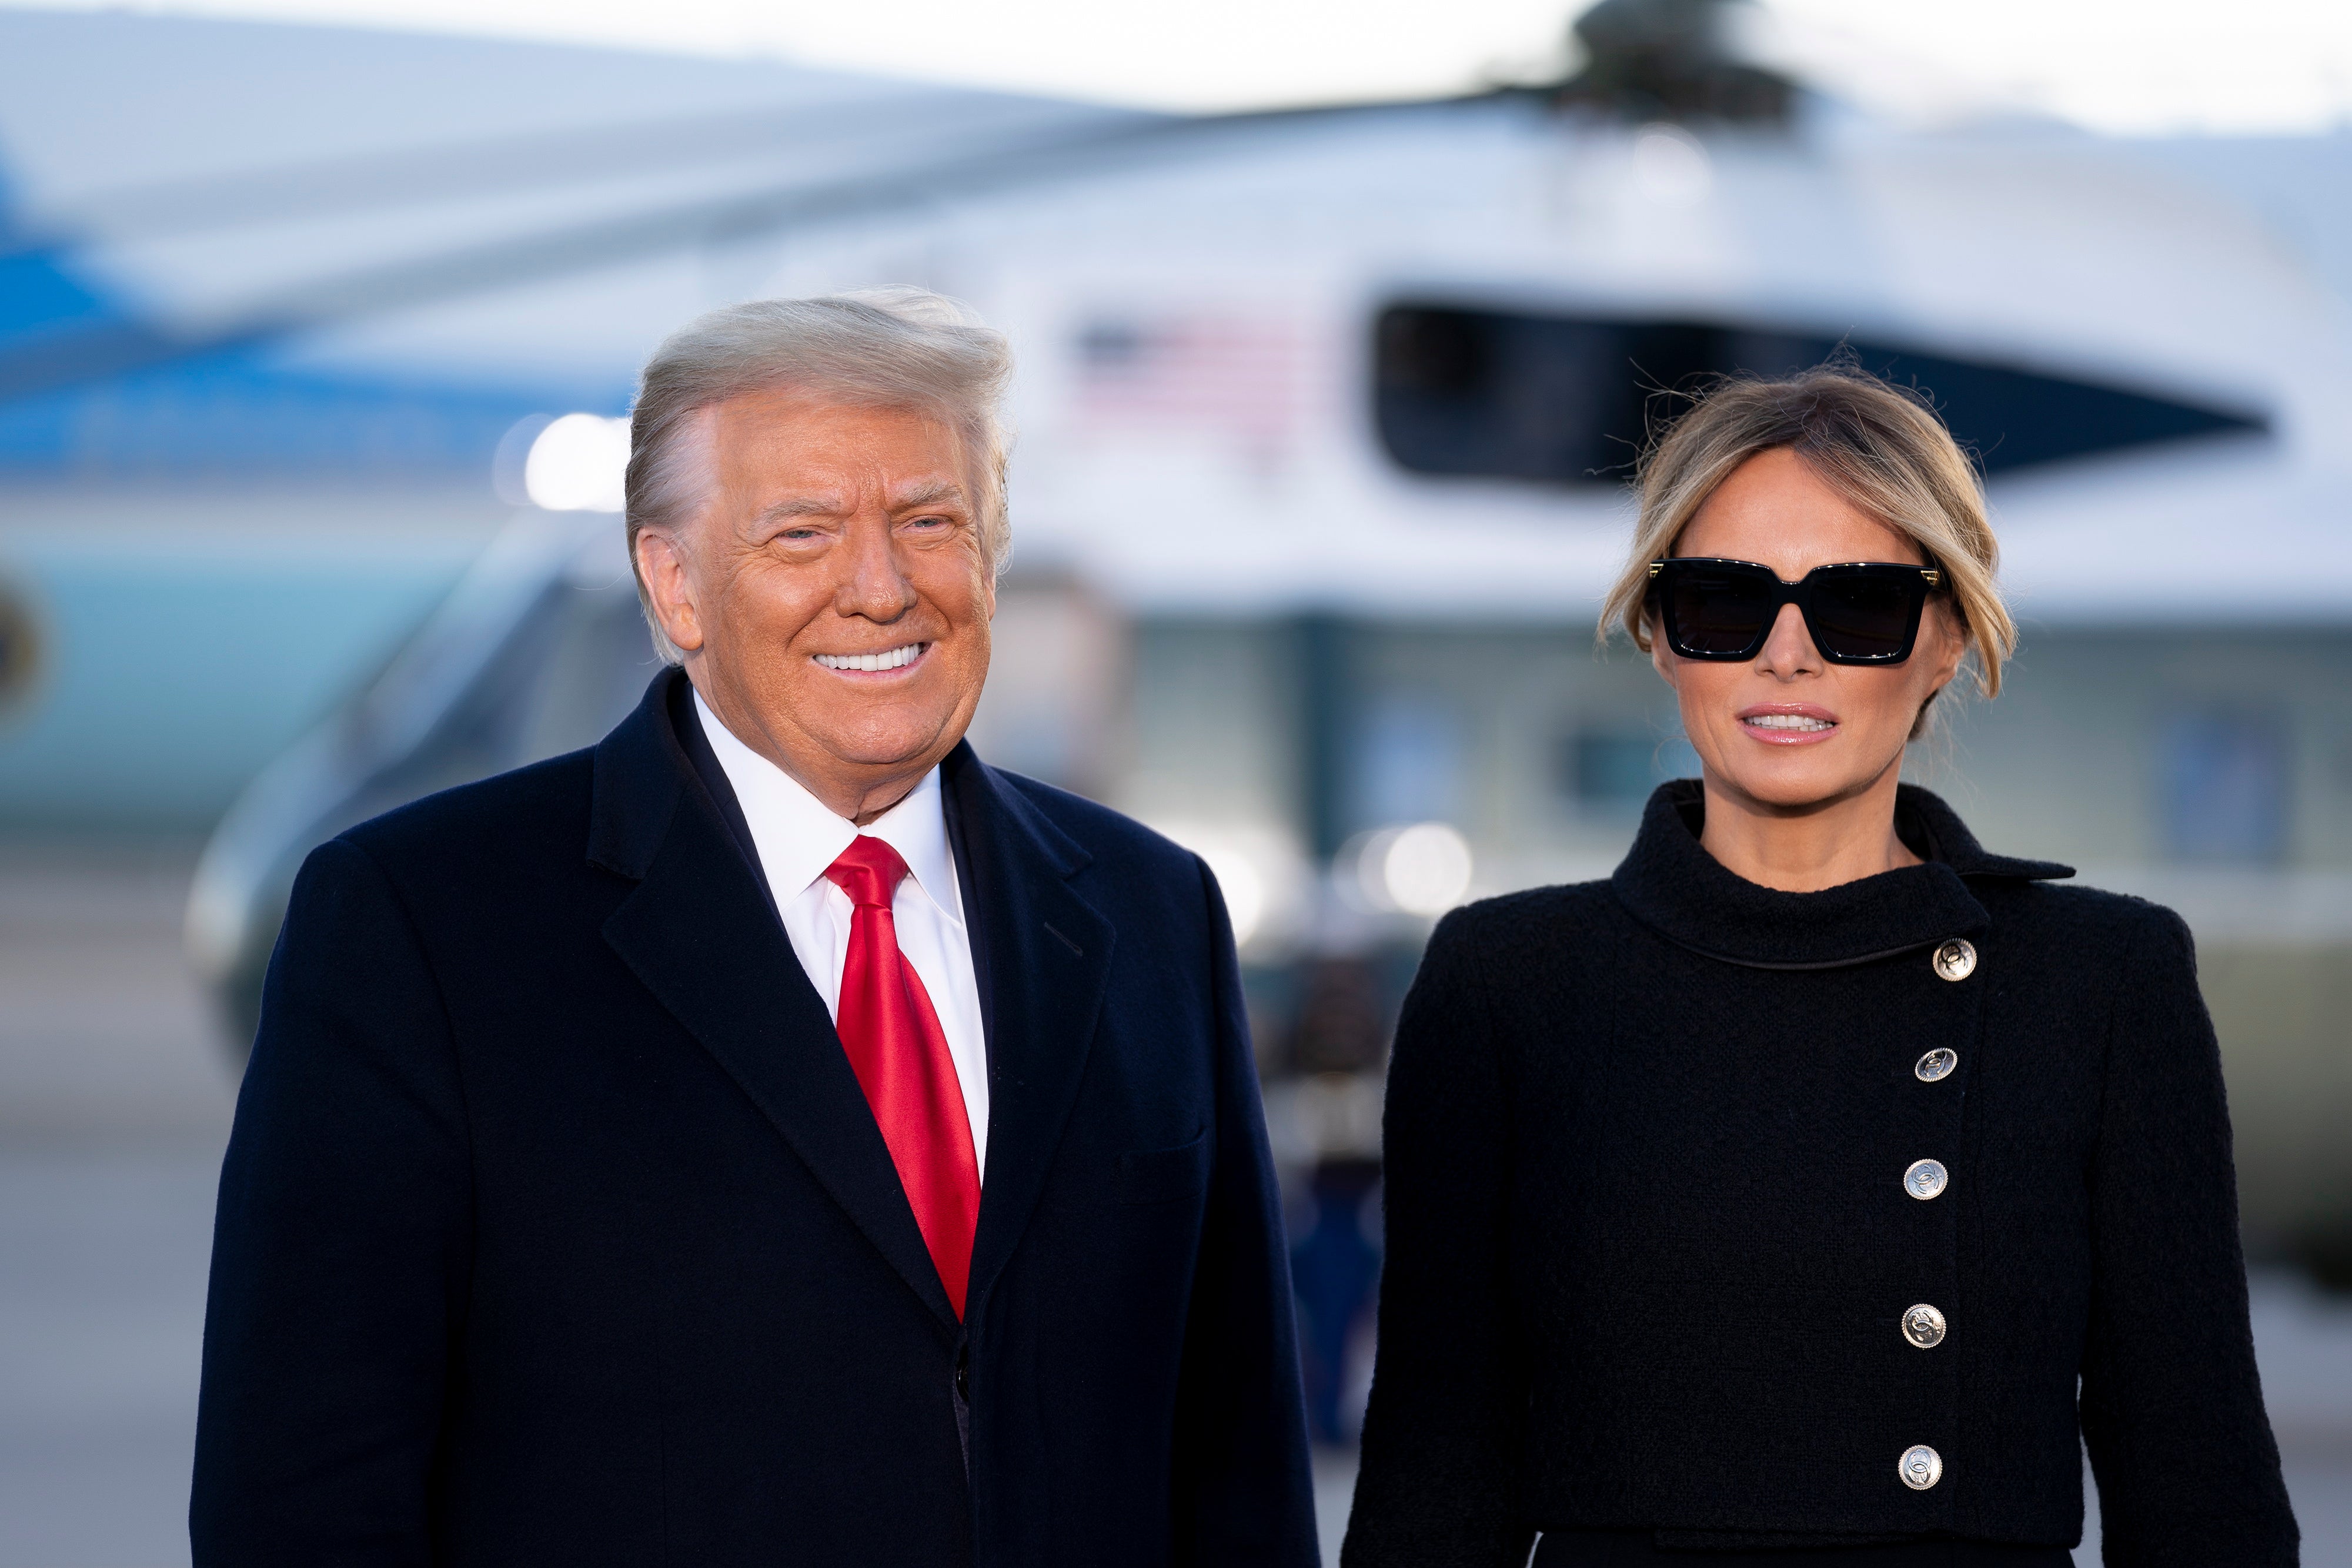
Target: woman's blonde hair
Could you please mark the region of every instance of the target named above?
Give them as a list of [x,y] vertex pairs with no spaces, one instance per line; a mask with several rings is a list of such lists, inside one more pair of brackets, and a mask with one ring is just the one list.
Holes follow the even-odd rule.
[[1782,379],[1731,378],[1711,388],[1654,440],[1637,468],[1640,507],[1633,549],[1603,607],[1601,637],[1621,626],[1645,653],[1652,647],[1649,601],[1650,562],[1664,558],[1707,498],[1742,463],[1767,451],[1790,450],[1854,507],[1911,538],[1944,574],[1957,620],[1975,658],[1979,686],[1988,697],[2000,691],[2003,661],[2014,652],[2018,632],[1995,583],[1999,555],[1975,468],[1926,401],[1849,364],[1832,363]]

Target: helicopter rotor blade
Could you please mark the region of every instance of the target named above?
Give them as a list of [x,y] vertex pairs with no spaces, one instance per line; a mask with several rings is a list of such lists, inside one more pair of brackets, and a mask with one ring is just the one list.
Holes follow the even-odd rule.
[[696,200],[362,268],[273,288],[267,299],[167,322],[112,320],[39,329],[0,341],[0,400],[25,397],[196,357],[257,346],[330,326],[707,244],[792,229],[803,230],[994,190],[1099,172],[1110,155],[1165,149],[1171,155],[1213,133],[1255,127],[1326,122],[1342,117],[1427,112],[1495,96],[1329,106],[1185,118],[1153,118],[1046,134],[885,173]]
[[[934,142],[1035,124],[1066,131],[1162,118],[1141,110],[1072,110],[1070,106],[992,98],[946,106],[927,90],[847,104],[677,118],[433,145],[115,189],[20,216],[0,233],[0,262],[78,243],[122,243],[208,234],[248,225],[329,217],[525,190],[539,190],[693,165],[704,166],[887,144],[895,132]],[[909,110],[919,106],[923,118],[910,123]]]

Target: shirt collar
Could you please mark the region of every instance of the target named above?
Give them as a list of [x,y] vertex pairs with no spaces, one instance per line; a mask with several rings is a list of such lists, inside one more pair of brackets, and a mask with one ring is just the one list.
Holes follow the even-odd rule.
[[911,877],[939,911],[960,928],[963,922],[954,862],[946,830],[943,792],[938,768],[928,771],[907,796],[862,831],[890,844],[907,863]]
[[[740,806],[764,872],[780,904],[791,903],[818,880],[861,831],[828,808],[797,780],[750,747],[718,719],[697,691],[694,699],[707,738]],[[962,921],[960,892],[946,830],[939,771],[935,767],[898,803],[862,831],[890,844],[907,863],[912,880],[940,913],[961,927]]]

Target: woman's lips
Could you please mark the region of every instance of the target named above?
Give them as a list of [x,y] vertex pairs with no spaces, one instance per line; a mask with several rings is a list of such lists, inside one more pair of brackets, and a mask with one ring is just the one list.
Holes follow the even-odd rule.
[[1801,746],[1823,741],[1836,734],[1840,720],[1828,710],[1811,704],[1760,705],[1742,710],[1737,716],[1744,731],[1764,744],[1779,746]]

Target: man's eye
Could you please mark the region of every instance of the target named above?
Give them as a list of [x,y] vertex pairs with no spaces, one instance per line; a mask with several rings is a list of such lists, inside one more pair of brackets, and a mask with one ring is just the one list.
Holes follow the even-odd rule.
[[951,519],[942,517],[924,517],[911,519],[908,527],[922,528],[939,528],[951,526]]

